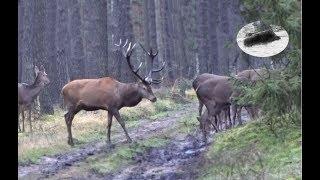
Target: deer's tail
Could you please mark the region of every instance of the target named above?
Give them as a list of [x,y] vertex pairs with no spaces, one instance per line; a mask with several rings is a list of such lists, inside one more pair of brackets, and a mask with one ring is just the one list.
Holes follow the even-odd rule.
[[65,101],[64,100],[63,89],[60,94],[61,102],[60,100],[61,104],[60,102],[60,108],[64,110],[65,110]]

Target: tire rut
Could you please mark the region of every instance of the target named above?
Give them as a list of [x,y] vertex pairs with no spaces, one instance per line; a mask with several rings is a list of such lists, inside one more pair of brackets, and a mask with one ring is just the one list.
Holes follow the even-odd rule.
[[[81,147],[70,151],[65,153],[52,156],[45,156],[40,159],[39,163],[26,166],[18,166],[18,175],[19,179],[39,179],[46,178],[52,176],[56,174],[63,169],[69,168],[75,164],[84,160],[89,156],[96,155],[101,153],[105,153],[107,154],[111,152],[112,148],[108,148],[105,141],[96,141],[87,144]],[[165,129],[175,124],[175,121],[183,115],[191,112],[196,109],[197,104],[193,103],[188,103],[179,108],[178,110],[168,111],[168,116],[163,118],[158,119],[153,121],[145,119],[139,120],[139,125],[136,127],[129,130],[130,137],[134,140],[135,139],[146,138],[157,132],[160,132]],[[125,138],[122,132],[112,135],[112,140],[114,145],[118,146],[125,143]]]

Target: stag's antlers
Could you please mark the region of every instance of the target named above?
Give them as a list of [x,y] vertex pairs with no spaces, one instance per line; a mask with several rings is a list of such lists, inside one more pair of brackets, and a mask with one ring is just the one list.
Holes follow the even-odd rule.
[[151,60],[152,65],[152,69],[149,71],[148,75],[145,79],[151,84],[151,83],[156,84],[158,84],[162,82],[163,78],[163,77],[160,79],[152,79],[152,73],[157,72],[158,72],[164,69],[165,65],[165,62],[163,62],[161,67],[157,69],[153,69],[154,65],[154,59],[157,55],[158,53],[157,49],[155,53],[154,54],[152,48],[150,48],[150,51],[148,51],[143,47],[141,43],[139,43],[139,44],[146,53],[147,53]]
[[[137,78],[138,78],[144,83],[149,85],[153,83],[154,84],[158,84],[162,82],[163,78],[163,77],[160,79],[152,79],[152,73],[157,72],[158,72],[164,69],[165,65],[165,63],[164,61],[161,67],[157,69],[153,69],[154,62],[154,58],[157,56],[158,52],[157,49],[155,53],[154,54],[152,50],[150,47],[150,52],[146,51],[146,49],[139,43],[140,45],[143,49],[148,55],[151,59],[152,64],[152,68],[149,72],[147,76],[144,78],[141,77],[138,73],[142,65],[142,62],[140,62],[139,66],[135,69],[133,65],[131,64],[131,60],[130,58],[133,50],[136,44],[135,42],[133,45],[134,46],[131,46],[131,42],[128,43],[128,38],[125,42],[123,46],[122,43],[121,39],[120,39],[118,44],[115,44],[115,46],[120,47],[121,50],[126,59],[130,69],[134,74]],[[127,44],[129,45],[125,51],[125,48]]]
[[114,45],[120,47],[121,50],[123,55],[124,55],[126,59],[130,69],[138,79],[140,79],[142,82],[147,83],[138,73],[138,72],[140,69],[142,65],[142,62],[140,62],[139,66],[135,69],[133,65],[131,64],[131,60],[130,58],[133,50],[136,44],[135,42],[131,48],[131,41],[129,44],[127,49],[126,50],[124,49],[127,44],[128,44],[128,38],[123,46],[122,44],[121,46],[122,43],[120,38],[119,44],[116,44]]

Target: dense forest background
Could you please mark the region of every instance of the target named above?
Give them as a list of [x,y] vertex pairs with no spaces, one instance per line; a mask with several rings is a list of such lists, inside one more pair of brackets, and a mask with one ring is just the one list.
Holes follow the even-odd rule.
[[[97,78],[105,76],[113,77],[122,82],[132,82],[136,80],[130,71],[122,55],[114,46],[121,39],[142,43],[147,49],[152,48],[158,49],[159,53],[156,59],[156,65],[164,61],[168,64],[162,74],[165,78],[163,85],[170,86],[179,78],[194,79],[197,75],[207,72],[222,75],[229,75],[245,69],[264,66],[274,68],[269,58],[258,58],[250,56],[242,52],[236,43],[236,36],[241,27],[260,18],[254,13],[266,11],[270,13],[268,9],[259,9],[254,2],[234,0],[98,0],[94,1],[86,0],[18,0],[18,82],[32,83],[34,79],[33,64],[43,64],[51,81],[48,87],[40,94],[41,113],[53,114],[53,105],[60,102],[60,92],[62,87],[71,80],[85,78]],[[138,46],[133,54],[133,60],[136,65],[141,61],[145,65],[139,73],[144,74],[149,65],[147,57],[143,49]],[[286,28],[285,21],[277,24]],[[255,7],[249,10],[249,6]],[[286,11],[281,9],[282,14]],[[272,2],[268,2],[271,7]],[[292,33],[289,28],[288,33]]]

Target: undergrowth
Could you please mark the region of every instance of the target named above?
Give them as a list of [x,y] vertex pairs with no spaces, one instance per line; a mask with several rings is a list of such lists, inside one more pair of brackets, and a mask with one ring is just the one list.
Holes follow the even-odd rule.
[[281,138],[274,136],[269,127],[264,123],[260,121],[255,121],[239,127],[234,128],[222,133],[217,134],[213,143],[206,154],[206,162],[201,171],[200,179],[288,179],[292,178],[297,179],[301,179],[301,165],[302,161],[301,156],[301,131],[298,125],[290,125],[276,129],[281,134]]

